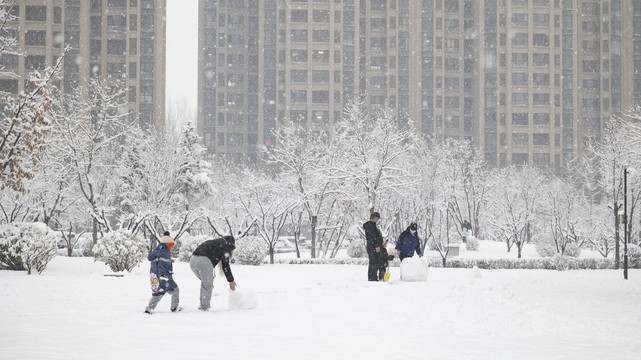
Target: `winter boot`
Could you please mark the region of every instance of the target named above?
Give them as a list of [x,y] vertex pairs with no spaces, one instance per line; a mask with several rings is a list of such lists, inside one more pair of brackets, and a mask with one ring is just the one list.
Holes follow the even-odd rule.
[[172,313],[173,312],[178,312],[182,311],[183,308],[181,307],[176,307],[178,308],[174,308],[170,309]]

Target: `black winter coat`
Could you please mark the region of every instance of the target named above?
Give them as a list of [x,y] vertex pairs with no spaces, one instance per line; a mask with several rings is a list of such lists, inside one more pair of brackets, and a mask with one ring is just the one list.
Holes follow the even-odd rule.
[[365,230],[366,244],[366,249],[368,254],[374,253],[377,246],[382,248],[384,243],[383,238],[381,232],[377,227],[376,222],[368,221],[363,224],[363,229]]
[[234,281],[230,266],[230,253],[235,247],[234,245],[229,243],[223,238],[219,238],[205,241],[194,250],[193,255],[204,256],[210,259],[214,267],[222,260],[222,269],[228,282]]

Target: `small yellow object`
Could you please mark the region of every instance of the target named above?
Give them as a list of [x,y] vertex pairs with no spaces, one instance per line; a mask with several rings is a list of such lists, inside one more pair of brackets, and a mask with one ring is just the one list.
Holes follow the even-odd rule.
[[389,272],[385,272],[383,277],[384,281],[388,281],[390,277],[391,274]]
[[155,277],[152,281],[153,284],[156,284],[158,281]]

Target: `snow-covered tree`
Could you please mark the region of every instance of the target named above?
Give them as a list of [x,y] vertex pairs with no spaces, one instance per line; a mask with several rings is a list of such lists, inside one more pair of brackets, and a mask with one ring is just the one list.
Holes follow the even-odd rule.
[[365,100],[355,100],[346,105],[342,119],[335,124],[333,141],[337,144],[335,148],[336,153],[341,161],[333,165],[332,171],[343,179],[348,186],[353,186],[356,192],[355,196],[359,198],[364,202],[367,213],[360,216],[367,217],[371,212],[379,210],[381,203],[381,197],[388,193],[393,193],[417,181],[412,171],[402,159],[412,153],[413,147],[409,129],[399,129],[398,121],[392,109],[385,108],[373,113],[367,110]]
[[75,174],[75,179],[92,216],[92,235],[95,243],[98,238],[99,227],[109,230],[108,197],[117,194],[116,190],[108,187],[114,184],[113,163],[113,157],[123,136],[137,125],[128,119],[126,104],[125,92],[118,86],[97,78],[91,78],[88,87],[58,105],[55,115],[56,125],[62,133],[64,146],[66,150],[64,154]]
[[494,179],[495,183],[490,199],[491,203],[488,207],[487,220],[491,236],[498,240],[505,241],[509,252],[512,245],[516,245],[519,259],[521,254],[524,244],[531,241],[533,226],[540,208],[546,181],[543,175],[537,169],[527,166],[523,167],[509,167],[498,170]]
[[329,134],[291,124],[281,127],[278,131],[274,131],[275,144],[267,147],[268,162],[279,166],[282,178],[287,180],[292,196],[298,198],[307,215],[311,230],[311,257],[315,258],[317,254],[317,229],[319,221],[323,222],[321,210],[332,194],[339,192],[338,181],[331,171],[332,166],[335,162],[337,153],[333,149],[329,138]]
[[0,191],[9,188],[23,193],[26,191],[24,181],[33,178],[33,167],[38,161],[42,153],[49,145],[48,136],[52,128],[52,122],[48,114],[53,107],[55,86],[51,83],[57,76],[61,66],[63,57],[60,56],[54,66],[46,68],[43,72],[34,72],[30,74],[29,82],[33,84],[33,89],[21,92],[16,96],[0,94],[2,102],[6,103],[5,113],[0,120]]
[[279,182],[261,174],[252,174],[246,173],[246,177],[252,177],[254,186],[245,189],[245,193],[238,198],[248,214],[252,218],[259,235],[263,240],[267,244],[270,258],[270,263],[274,264],[274,250],[282,229],[286,224],[288,215],[292,208],[298,205],[297,200],[287,197]]

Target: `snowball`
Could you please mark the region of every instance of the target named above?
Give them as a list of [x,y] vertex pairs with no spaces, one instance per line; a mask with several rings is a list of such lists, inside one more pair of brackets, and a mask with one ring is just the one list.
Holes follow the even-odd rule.
[[256,308],[258,305],[258,299],[256,293],[248,291],[242,291],[237,289],[236,291],[229,291],[229,295],[228,300],[229,310],[248,310]]
[[405,258],[400,265],[401,281],[426,281],[428,273],[428,262],[420,258],[413,258]]

